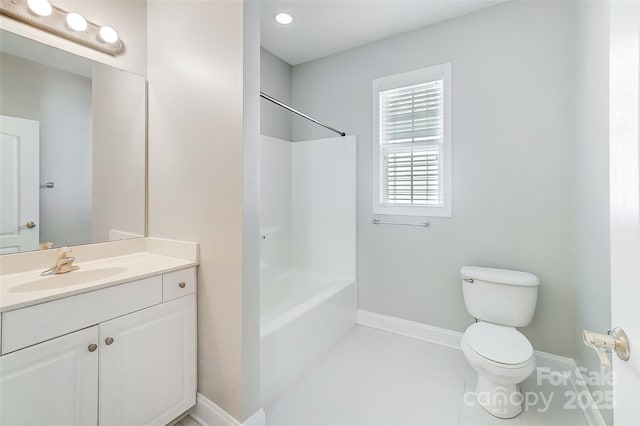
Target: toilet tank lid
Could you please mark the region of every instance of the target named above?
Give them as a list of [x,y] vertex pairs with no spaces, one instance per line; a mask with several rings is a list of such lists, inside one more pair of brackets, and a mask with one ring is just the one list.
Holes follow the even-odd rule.
[[526,272],[492,268],[471,266],[463,266],[460,271],[461,275],[464,277],[485,281],[518,286],[539,286],[539,278],[533,274]]

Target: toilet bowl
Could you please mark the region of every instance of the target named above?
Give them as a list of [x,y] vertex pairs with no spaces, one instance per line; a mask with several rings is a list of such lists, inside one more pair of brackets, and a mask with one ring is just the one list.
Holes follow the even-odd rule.
[[468,327],[462,338],[461,345],[463,353],[469,364],[478,374],[475,395],[478,404],[491,414],[501,418],[514,418],[522,412],[522,396],[519,390],[519,384],[527,378],[535,369],[535,358],[532,346],[526,338],[514,328],[485,322],[479,322]]
[[463,292],[466,307],[470,314],[475,317],[477,322],[468,327],[462,336],[461,347],[469,364],[478,374],[475,395],[478,404],[495,417],[504,418],[513,418],[523,411],[523,398],[518,386],[535,370],[535,358],[532,345],[516,328],[528,325],[532,320],[536,305],[539,280],[535,275],[524,272],[490,268],[465,266],[461,269]]

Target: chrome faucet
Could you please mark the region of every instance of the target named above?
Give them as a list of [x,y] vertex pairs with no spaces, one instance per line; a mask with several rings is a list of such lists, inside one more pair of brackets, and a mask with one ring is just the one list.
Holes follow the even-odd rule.
[[41,276],[48,276],[50,275],[67,273],[79,269],[79,266],[73,266],[72,263],[74,262],[75,258],[67,255],[72,251],[69,247],[63,247],[58,250],[58,257],[55,265],[41,273]]

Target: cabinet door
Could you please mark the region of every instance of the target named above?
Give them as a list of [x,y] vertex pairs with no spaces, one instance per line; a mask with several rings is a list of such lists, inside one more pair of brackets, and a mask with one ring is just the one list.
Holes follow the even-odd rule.
[[98,344],[98,327],[95,326],[45,342],[0,357],[0,424],[8,426],[13,425],[76,425],[81,426],[96,425],[98,418],[98,351],[94,345]]
[[190,295],[100,324],[100,424],[104,426],[122,425],[133,426],[166,424],[195,404],[196,388],[196,307],[195,295]]

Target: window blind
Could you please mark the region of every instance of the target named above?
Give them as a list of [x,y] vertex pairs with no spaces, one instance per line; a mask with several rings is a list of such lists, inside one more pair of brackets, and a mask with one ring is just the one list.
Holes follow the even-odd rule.
[[442,166],[443,116],[443,80],[437,80],[380,92],[380,140],[383,189],[382,200],[384,204],[416,206],[436,206],[442,204]]

